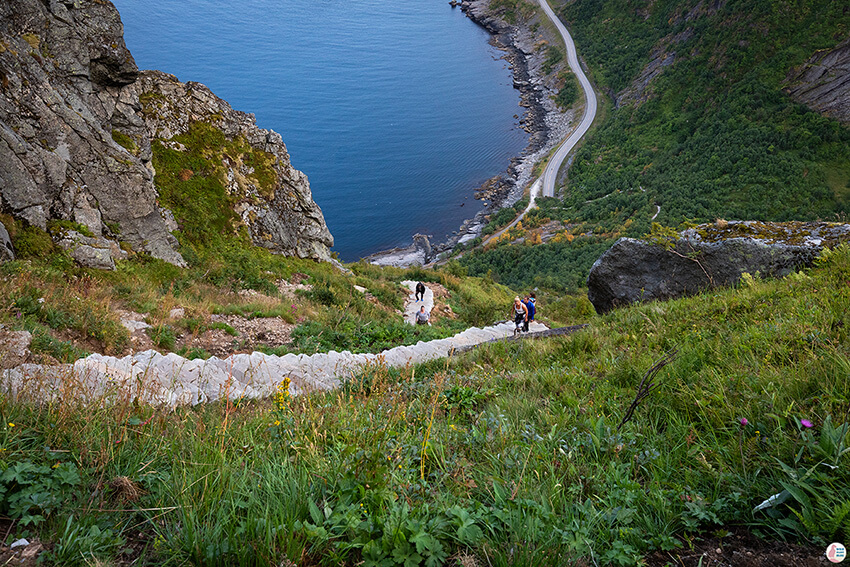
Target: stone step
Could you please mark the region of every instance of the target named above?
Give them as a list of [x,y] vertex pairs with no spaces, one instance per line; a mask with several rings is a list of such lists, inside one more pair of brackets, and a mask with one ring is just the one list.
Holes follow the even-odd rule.
[[[227,357],[189,360],[173,353],[164,355],[152,349],[119,358],[97,354],[78,360],[72,365],[24,365],[0,372],[0,387],[12,396],[30,399],[51,400],[63,394],[72,382],[80,396],[94,400],[109,396],[126,396],[173,407],[178,405],[202,403],[221,399],[260,398],[274,395],[280,383],[286,378],[290,379],[289,392],[292,396],[311,391],[337,388],[343,380],[370,364],[384,364],[391,367],[404,367],[448,356],[455,350],[514,335],[514,326],[511,322],[483,328],[472,327],[452,337],[393,348],[378,354],[354,354],[349,351],[307,354],[266,355],[260,352],[235,354]],[[534,321],[528,328],[533,332],[548,329],[545,325]]]

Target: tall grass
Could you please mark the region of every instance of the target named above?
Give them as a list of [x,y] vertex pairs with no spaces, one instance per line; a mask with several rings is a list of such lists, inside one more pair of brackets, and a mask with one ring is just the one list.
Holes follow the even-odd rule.
[[[847,468],[850,361],[848,292],[850,249],[830,253],[816,269],[778,281],[751,280],[737,289],[716,290],[694,298],[635,306],[592,319],[589,328],[565,339],[489,344],[459,357],[404,369],[368,368],[335,391],[288,398],[285,387],[275,399],[259,402],[225,402],[173,411],[139,405],[123,396],[92,405],[74,401],[73,384],[66,384],[65,395],[45,405],[0,400],[2,469],[21,463],[73,466],[81,480],[59,507],[16,515],[9,498],[34,486],[16,483],[4,471],[0,513],[17,518],[10,537],[37,534],[70,550],[86,545],[109,559],[129,545],[138,564],[269,565],[383,565],[563,565],[581,561],[603,565],[637,565],[649,550],[675,550],[696,534],[738,525],[765,536],[818,545],[848,536],[850,481]],[[680,355],[657,375],[657,388],[638,407],[632,420],[616,429],[646,368],[675,345]],[[112,480],[126,476],[138,489],[137,500],[128,501]],[[775,506],[755,508],[774,495]],[[38,511],[45,521],[24,522]]]

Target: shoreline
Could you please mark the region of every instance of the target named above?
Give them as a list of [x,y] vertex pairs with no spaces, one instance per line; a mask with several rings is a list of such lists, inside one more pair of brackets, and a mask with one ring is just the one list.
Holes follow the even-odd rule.
[[542,39],[531,23],[536,17],[512,26],[489,8],[489,0],[464,0],[457,5],[471,21],[485,29],[490,35],[489,43],[504,53],[503,59],[508,62],[514,86],[520,93],[520,106],[525,109],[519,119],[520,126],[529,133],[529,143],[519,155],[512,158],[506,170],[489,179],[474,191],[476,199],[488,201],[484,209],[464,221],[456,231],[442,242],[432,243],[428,235],[413,235],[413,244],[377,252],[364,258],[367,262],[378,265],[405,267],[424,265],[434,260],[439,254],[478,237],[487,223],[486,217],[517,202],[523,197],[527,185],[531,182],[534,165],[571,132],[576,124],[574,108],[560,110],[551,98],[558,92],[553,74],[545,75],[542,70],[546,50],[537,48]]

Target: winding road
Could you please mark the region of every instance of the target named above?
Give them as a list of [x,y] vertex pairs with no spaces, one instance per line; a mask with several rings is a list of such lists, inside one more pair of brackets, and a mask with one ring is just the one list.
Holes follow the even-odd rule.
[[536,206],[536,199],[541,192],[543,197],[554,197],[555,185],[558,174],[565,159],[581,138],[587,133],[595,118],[598,107],[597,97],[589,80],[582,70],[578,60],[575,44],[566,28],[545,0],[538,0],[543,11],[556,27],[564,42],[567,52],[567,61],[570,68],[578,79],[583,90],[586,102],[584,115],[577,129],[560,145],[547,164],[541,177],[536,180],[531,186],[529,203],[525,210],[511,223],[485,240],[484,244],[500,236],[521,221],[528,212]]
[[571,36],[564,25],[551,8],[546,0],[538,0],[542,9],[557,28],[564,41],[567,52],[567,60],[571,69],[578,79],[583,90],[586,101],[585,112],[581,122],[578,127],[559,147],[545,168],[542,178],[542,195],[546,197],[553,197],[554,193],[556,178],[563,162],[569,153],[589,129],[597,113],[598,101],[592,86],[589,80],[582,70],[578,60],[575,44]]

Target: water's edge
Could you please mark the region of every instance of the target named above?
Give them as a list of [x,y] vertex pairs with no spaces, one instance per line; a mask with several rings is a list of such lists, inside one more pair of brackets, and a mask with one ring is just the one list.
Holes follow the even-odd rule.
[[458,230],[443,242],[430,243],[430,235],[413,235],[413,245],[377,252],[363,259],[373,264],[403,267],[428,264],[443,252],[449,251],[460,243],[468,242],[479,236],[487,222],[486,217],[505,207],[512,205],[522,197],[536,162],[560,140],[565,130],[572,123],[572,112],[561,112],[550,102],[545,102],[553,92],[547,87],[538,60],[536,65],[529,63],[534,54],[530,22],[521,22],[514,26],[507,23],[489,9],[489,0],[464,0],[458,4],[467,17],[491,35],[490,44],[504,52],[512,75],[514,88],[520,92],[520,106],[526,108],[521,121],[529,135],[529,143],[519,156],[512,158],[506,170],[487,181],[475,191],[476,195],[487,203],[484,209],[462,223]]

